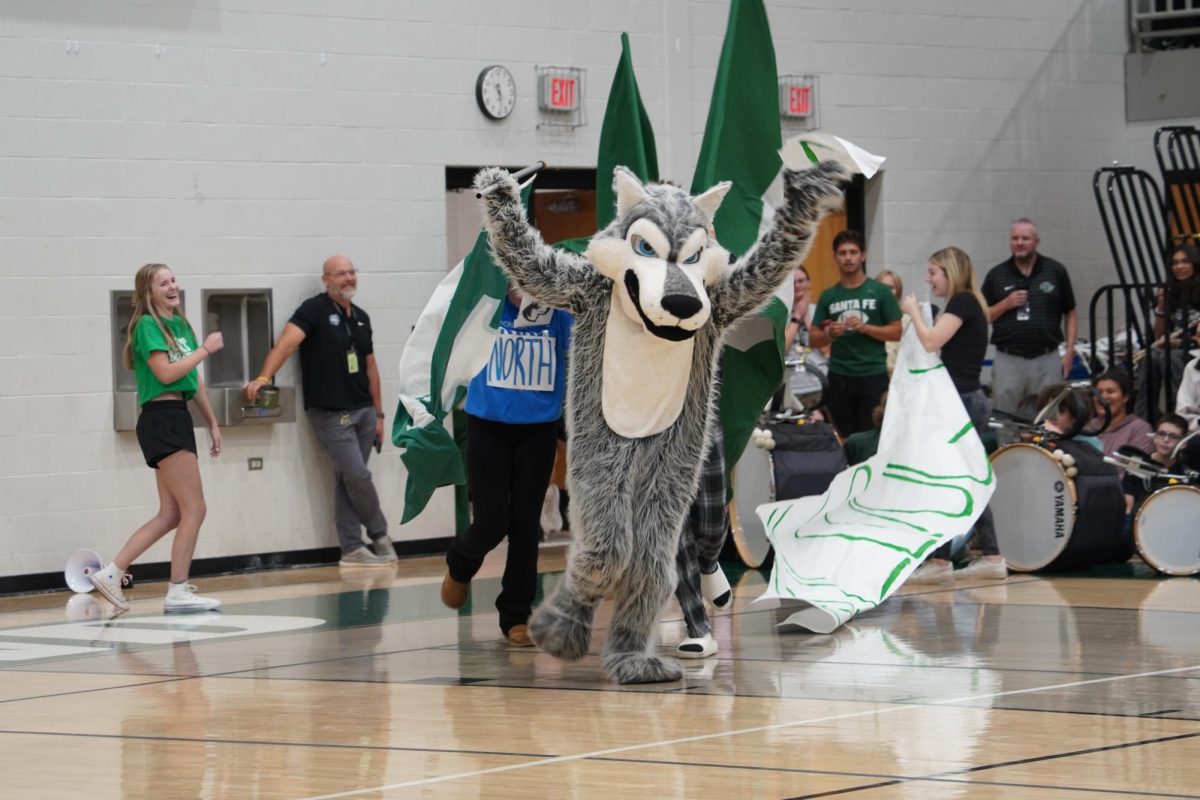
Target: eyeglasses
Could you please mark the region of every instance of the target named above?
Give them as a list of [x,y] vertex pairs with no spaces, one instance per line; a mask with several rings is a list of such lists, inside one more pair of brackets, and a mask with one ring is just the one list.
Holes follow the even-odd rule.
[[1166,431],[1158,431],[1153,434],[1157,438],[1164,439],[1170,441],[1178,441],[1182,439],[1182,435]]
[[331,277],[339,279],[347,277],[357,276],[357,269],[350,269],[348,270],[341,270],[334,272],[326,273],[326,277]]

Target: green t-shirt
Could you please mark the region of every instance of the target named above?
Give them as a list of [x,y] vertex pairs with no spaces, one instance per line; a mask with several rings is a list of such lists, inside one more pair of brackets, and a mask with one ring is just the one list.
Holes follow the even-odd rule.
[[165,323],[178,342],[178,352],[172,353],[165,336],[152,317],[147,314],[139,319],[133,330],[133,370],[135,374],[139,406],[166,392],[180,392],[185,400],[189,400],[196,394],[198,383],[197,371],[193,369],[182,378],[166,386],[154,375],[148,363],[149,355],[155,351],[164,351],[168,353],[169,362],[173,363],[190,354],[198,348],[190,325],[182,318],[176,315]]
[[[843,321],[854,315],[862,316],[866,324],[882,326],[900,319],[902,315],[897,301],[890,288],[868,277],[860,286],[849,290],[839,283],[821,292],[812,323],[819,326],[824,320]],[[887,369],[885,343],[865,334],[846,331],[845,335],[832,340],[829,369],[831,373],[849,376],[866,376],[886,373]]]

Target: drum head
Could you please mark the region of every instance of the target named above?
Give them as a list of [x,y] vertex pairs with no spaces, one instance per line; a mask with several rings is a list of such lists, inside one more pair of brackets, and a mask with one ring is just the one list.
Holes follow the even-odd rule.
[[1169,575],[1185,576],[1200,574],[1200,489],[1191,486],[1177,485],[1166,487],[1152,494],[1144,501],[1135,518],[1134,535],[1137,548],[1143,559],[1155,569]]
[[991,457],[996,483],[996,488],[990,503],[994,518],[999,549],[1012,570],[1031,571],[1045,567],[1057,558],[1067,546],[1074,528],[1076,517],[1074,486],[1060,465],[1048,451],[1031,444],[1012,444],[999,449]]
[[740,557],[747,566],[757,568],[765,563],[771,551],[771,545],[764,526],[756,511],[757,507],[774,500],[772,465],[769,453],[751,442],[745,449],[732,474],[733,499],[729,507],[731,530],[735,547]]

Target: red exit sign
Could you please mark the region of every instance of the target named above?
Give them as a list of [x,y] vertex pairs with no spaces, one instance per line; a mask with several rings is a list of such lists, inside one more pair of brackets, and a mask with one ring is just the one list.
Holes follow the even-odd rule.
[[786,76],[780,78],[779,88],[781,115],[788,118],[808,118],[814,114],[815,84],[811,76]]
[[805,86],[793,86],[789,87],[788,100],[788,110],[789,114],[797,116],[808,116],[811,112],[811,87]]
[[579,108],[580,100],[580,82],[578,77],[570,75],[564,75],[547,74],[541,76],[541,89],[540,106],[541,110],[566,112],[575,111]]

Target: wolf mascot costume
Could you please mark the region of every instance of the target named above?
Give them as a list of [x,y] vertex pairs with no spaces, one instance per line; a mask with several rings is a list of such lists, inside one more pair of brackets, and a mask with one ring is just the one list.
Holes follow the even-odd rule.
[[678,187],[643,183],[622,166],[613,172],[618,211],[612,223],[594,236],[584,256],[550,249],[527,220],[515,180],[504,169],[487,168],[476,175],[475,188],[497,187],[486,199],[485,222],[496,262],[522,290],[545,304],[569,309],[575,316],[568,380],[570,525],[575,537],[564,581],[530,618],[530,635],[541,649],[568,662],[582,658],[589,650],[595,609],[606,595],[615,599],[615,609],[601,661],[606,672],[620,684],[671,681],[683,676],[679,662],[652,655],[654,623],[676,584],[675,557],[682,523],[694,495],[710,426],[715,424],[715,367],[723,334],[738,320],[759,308],[804,258],[820,217],[840,204],[847,171],[829,161],[804,172],[783,171],[785,203],[749,254],[730,266],[728,253],[710,238],[713,217],[731,184],[722,183],[694,198]]

